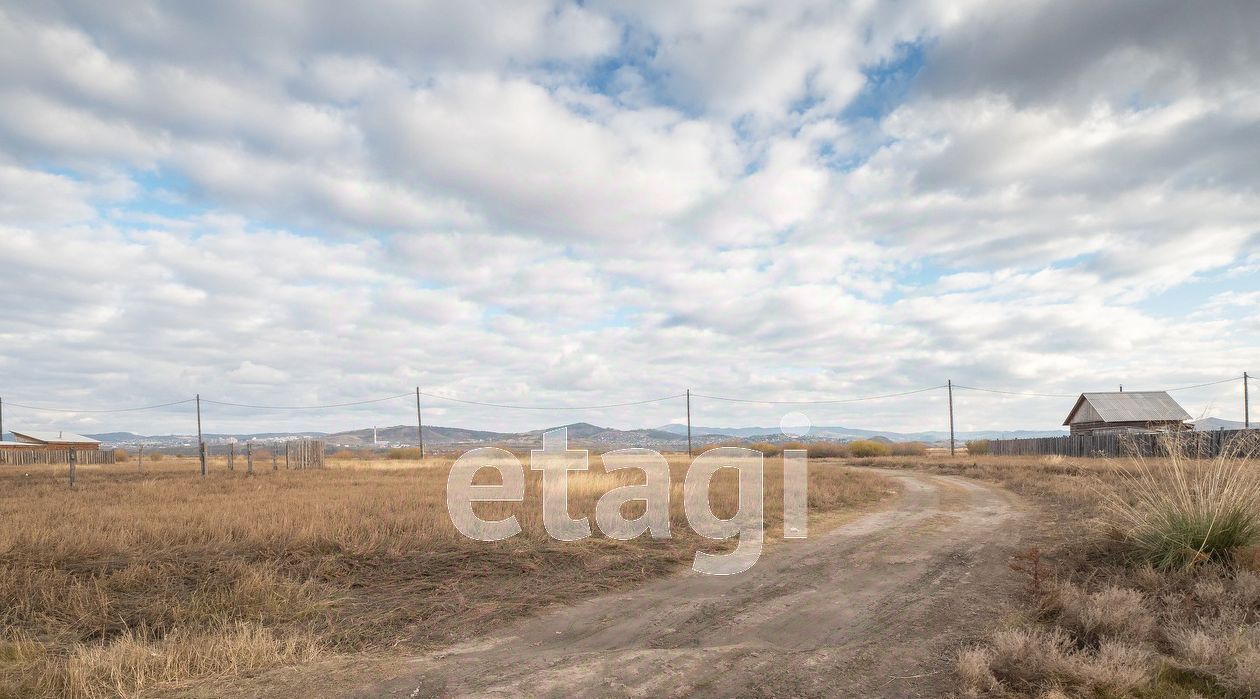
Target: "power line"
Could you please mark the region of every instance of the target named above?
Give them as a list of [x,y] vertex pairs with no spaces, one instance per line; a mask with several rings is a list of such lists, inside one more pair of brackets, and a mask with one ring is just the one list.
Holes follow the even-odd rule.
[[39,411],[73,413],[114,413],[142,411],[162,408],[191,403],[195,401],[195,397],[183,400],[161,404],[128,408],[108,409],[80,409],[45,407],[34,406],[10,402],[6,402],[5,405]]
[[1234,381],[1239,381],[1240,377],[1231,377],[1226,379],[1200,384],[1175,388],[1164,389],[1169,392],[1187,390],[1226,383]]
[[420,395],[447,401],[479,406],[521,410],[564,411],[593,410],[649,404],[684,398],[686,393],[644,400],[610,404],[600,405],[574,406],[531,406],[503,404],[460,399],[429,393],[421,391]]
[[765,400],[724,397],[694,393],[690,394],[695,397],[728,402],[785,405],[830,404],[836,404],[858,402],[890,398],[915,394],[946,388],[945,384],[896,393],[843,399],[823,400]]
[[397,395],[373,399],[343,403],[299,406],[282,406],[246,404],[212,400],[208,399],[201,399],[205,403],[225,406],[269,410],[313,410],[356,406],[389,401],[411,396],[412,392]]
[[1018,392],[966,386],[954,383],[953,388],[1008,395],[1042,397],[1069,398],[1075,398],[1079,394],[1063,394],[1030,392]]
[[[1080,394],[1066,394],[1031,392],[1022,392],[966,386],[958,384],[954,384],[954,388],[999,394],[1021,396],[1068,398],[1074,398]],[[1234,381],[1239,381],[1238,377],[1231,377],[1221,380],[1188,386],[1174,388],[1162,389],[1168,392],[1180,391],[1227,383]]]

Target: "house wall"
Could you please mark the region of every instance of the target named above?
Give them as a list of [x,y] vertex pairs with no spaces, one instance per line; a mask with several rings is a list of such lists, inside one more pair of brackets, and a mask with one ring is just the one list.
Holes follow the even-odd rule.
[[0,445],[0,450],[31,451],[64,451],[73,447],[76,451],[99,451],[100,443],[57,443],[25,442],[21,444],[16,444]]
[[1102,422],[1102,418],[1088,401],[1083,401],[1079,410],[1072,416],[1072,420],[1070,424],[1074,425],[1078,423],[1098,423]]
[[98,451],[100,447],[99,443],[83,443],[61,442],[49,442],[46,449],[53,450],[66,450],[73,448],[77,451]]
[[1180,431],[1190,429],[1184,422],[1172,420],[1173,421],[1146,421],[1112,422],[1095,421],[1089,422],[1073,422],[1070,426],[1070,434],[1074,435],[1083,434],[1104,434],[1112,432],[1141,431]]

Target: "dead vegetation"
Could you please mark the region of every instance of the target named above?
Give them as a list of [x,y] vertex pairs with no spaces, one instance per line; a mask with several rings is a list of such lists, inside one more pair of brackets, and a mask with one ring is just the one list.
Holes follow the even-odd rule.
[[786,450],[806,450],[811,458],[864,458],[886,456],[923,456],[927,454],[927,446],[921,442],[899,442],[895,443],[872,440],[857,440],[849,442],[821,441],[810,442],[792,441],[781,443],[760,442],[747,445],[737,441],[706,446],[701,451],[718,446],[746,446],[769,456],[779,456]]
[[[325,471],[229,472],[219,458],[205,481],[196,476],[195,459],[169,457],[154,465],[147,457],[142,472],[134,464],[79,468],[78,487],[70,491],[61,468],[45,467],[0,473],[0,508],[7,524],[0,532],[0,696],[129,697],[151,686],[177,687],[300,663],[328,654],[418,650],[462,638],[543,606],[632,585],[687,565],[697,547],[713,551],[716,545],[691,533],[682,514],[680,493],[684,459],[671,459],[676,488],[672,504],[673,539],[621,541],[596,536],[576,543],[553,542],[543,531],[537,474],[528,471],[525,503],[477,503],[483,517],[517,514],[524,531],[515,537],[493,544],[466,540],[450,524],[444,505],[447,457],[422,468],[393,461],[338,461]],[[829,465],[811,468],[809,504],[814,514],[845,510],[886,496],[888,483],[876,475]],[[590,473],[573,475],[571,513],[594,518],[594,501],[611,487],[636,481],[633,472],[603,474],[595,458]],[[781,467],[768,460],[766,478],[768,538],[779,536],[782,492]],[[711,497],[716,512],[733,512],[736,502],[735,479],[718,476]]]
[[997,481],[1044,504],[1055,520],[1046,524],[1045,552],[1035,548],[1018,557],[1011,567],[1027,579],[1028,614],[958,654],[957,670],[964,695],[995,697],[1260,697],[1260,481],[1255,442],[1238,442],[1225,456],[1193,460],[1171,449],[1169,458],[1115,461],[1045,457],[977,457],[964,460],[914,461],[879,460],[881,465],[921,468]]

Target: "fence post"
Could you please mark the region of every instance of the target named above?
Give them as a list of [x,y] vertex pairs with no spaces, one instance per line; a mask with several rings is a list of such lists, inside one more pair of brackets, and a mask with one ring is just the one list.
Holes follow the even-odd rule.
[[196,394],[196,406],[197,424],[199,451],[200,467],[201,476],[204,478],[207,473],[206,450],[202,432],[200,400],[199,394]]
[[285,443],[285,464],[286,470],[290,470],[290,444],[287,440]]
[[246,446],[247,468],[247,474],[252,475],[254,471],[253,463],[252,448],[252,442],[247,442]]
[[278,466],[276,450],[273,446],[270,451],[273,468],[273,472],[278,470]]
[[71,446],[68,453],[69,475],[69,483],[71,488],[76,487],[77,472],[77,458],[76,449],[72,446]]
[[417,386],[415,389],[416,399],[416,406],[418,425],[417,431],[419,448],[419,458],[422,466],[424,457],[424,450],[423,427],[420,399],[420,390]]
[[686,407],[687,429],[687,434],[688,456],[691,457],[693,453],[692,442],[691,416],[690,401],[690,391],[689,387],[686,391]]
[[235,443],[233,442],[229,444],[229,451],[227,463],[228,469],[230,471],[234,471],[234,465]]

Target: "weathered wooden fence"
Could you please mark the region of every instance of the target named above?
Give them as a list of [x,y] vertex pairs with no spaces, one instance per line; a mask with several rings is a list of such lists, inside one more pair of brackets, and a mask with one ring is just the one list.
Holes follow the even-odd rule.
[[[0,465],[68,464],[70,450],[56,450],[24,449],[6,449],[0,450]],[[115,464],[115,454],[113,450],[75,450],[76,459],[78,464]]]
[[1124,434],[1080,435],[988,441],[988,454],[1006,456],[1039,455],[1059,455],[1073,457],[1093,457],[1156,456],[1167,455],[1170,447],[1178,448],[1185,455],[1206,458],[1216,456],[1238,439],[1260,439],[1260,429],[1246,430],[1221,430],[1194,432],[1190,431],[1173,434]]
[[321,440],[296,440],[285,443],[285,460],[286,468],[298,469],[324,468],[325,442]]

